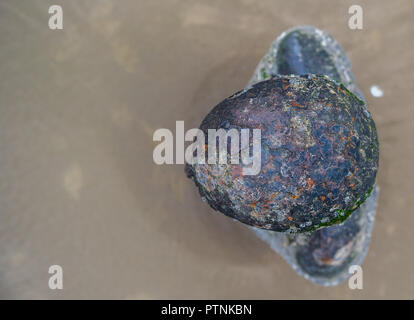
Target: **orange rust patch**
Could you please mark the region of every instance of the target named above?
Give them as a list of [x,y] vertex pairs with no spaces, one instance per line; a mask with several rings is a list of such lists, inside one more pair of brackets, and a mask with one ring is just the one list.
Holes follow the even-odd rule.
[[303,108],[305,107],[299,104],[295,101],[291,101],[290,103],[292,107],[293,106]]
[[331,265],[333,261],[333,260],[328,257],[322,257],[324,258],[320,259],[325,265]]
[[278,192],[275,192],[271,194],[270,199],[272,199],[276,196]]
[[350,134],[347,138],[348,143],[353,135],[353,132],[354,131],[350,130]]
[[314,182],[312,178],[308,178],[306,182],[307,182],[308,189],[312,189],[314,185]]
[[337,89],[343,93],[347,93],[346,92],[345,90],[340,87],[342,86],[338,86]]
[[300,187],[302,188],[298,188],[297,191],[299,193],[300,193],[306,189],[305,187]]

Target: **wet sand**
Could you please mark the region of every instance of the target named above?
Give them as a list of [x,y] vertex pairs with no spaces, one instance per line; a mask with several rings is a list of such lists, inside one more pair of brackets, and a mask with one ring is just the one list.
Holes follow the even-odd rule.
[[[348,28],[348,8],[354,1],[312,1],[312,6],[303,1],[121,1],[110,0],[90,1],[35,0],[31,1],[1,1],[0,6],[1,74],[0,91],[0,298],[94,298],[147,299],[170,298],[353,299],[414,298],[414,212],[413,129],[414,117],[412,37],[414,5],[411,1],[358,1],[364,10],[364,30],[354,31]],[[367,99],[369,108],[376,122],[380,141],[380,166],[377,181],[381,189],[377,218],[370,250],[363,264],[364,290],[349,290],[347,283],[331,288],[319,287],[298,276],[287,264],[245,226],[215,212],[202,202],[194,185],[184,174],[182,165],[156,166],[152,158],[152,152],[157,143],[152,140],[153,132],[159,128],[175,129],[175,121],[184,119],[186,129],[198,127],[204,116],[221,100],[244,87],[273,39],[286,29],[301,24],[313,25],[328,32],[338,40],[349,56],[357,82]],[[48,6],[60,3],[63,7],[64,30],[51,31],[48,27]],[[62,265],[64,290],[50,290],[48,268],[54,264]],[[375,98],[368,92],[374,83],[384,91],[383,98]]]

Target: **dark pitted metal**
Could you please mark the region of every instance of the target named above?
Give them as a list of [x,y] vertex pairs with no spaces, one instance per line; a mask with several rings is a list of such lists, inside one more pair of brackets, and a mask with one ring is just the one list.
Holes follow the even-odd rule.
[[247,224],[266,229],[278,231],[304,232],[341,222],[367,198],[374,184],[378,165],[378,141],[375,125],[363,102],[344,87],[324,76],[312,75],[303,76],[280,76],[257,84],[248,90],[239,92],[220,103],[206,116],[200,127],[207,136],[208,129],[239,129],[244,128],[261,129],[261,170],[257,176],[243,176],[240,165],[232,164],[222,165],[198,164],[187,167],[187,174],[194,179],[202,197],[216,210]]
[[280,42],[276,58],[278,73],[282,75],[288,75],[319,74],[326,75],[337,82],[341,82],[340,72],[337,68],[333,56],[326,50],[321,41],[317,41],[314,34],[306,32],[306,30],[296,30],[287,34]]

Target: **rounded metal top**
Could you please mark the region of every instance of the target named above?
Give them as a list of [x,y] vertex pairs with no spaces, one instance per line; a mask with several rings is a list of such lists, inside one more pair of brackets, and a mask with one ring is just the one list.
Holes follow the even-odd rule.
[[204,119],[200,128],[207,137],[208,129],[261,129],[261,167],[258,175],[243,175],[242,164],[196,164],[188,166],[187,172],[194,180],[203,198],[216,210],[247,224],[266,229],[278,231],[300,232],[312,230],[342,221],[366,199],[373,187],[378,165],[378,140],[374,121],[361,100],[344,87],[324,76],[313,75],[280,76],[258,83],[249,89],[237,93],[218,104]]

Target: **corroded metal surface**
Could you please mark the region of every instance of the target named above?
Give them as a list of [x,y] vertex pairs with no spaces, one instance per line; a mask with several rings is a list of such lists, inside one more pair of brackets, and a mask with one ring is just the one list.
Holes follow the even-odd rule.
[[223,101],[210,112],[203,121],[200,128],[207,134],[207,129],[258,128],[262,129],[261,146],[261,169],[259,174],[254,176],[242,176],[241,165],[230,164],[224,165],[208,164],[189,167],[187,171],[197,185],[203,198],[215,209],[244,223],[265,229],[279,231],[300,232],[313,230],[342,221],[368,197],[374,183],[378,164],[378,143],[375,125],[363,102],[343,86],[324,76],[306,75],[302,76],[279,76],[267,81],[263,81],[246,90],[237,93]]
[[326,286],[338,284],[349,276],[348,270],[351,265],[362,263],[369,246],[375,216],[378,188],[374,186],[378,163],[378,140],[374,123],[367,108],[363,95],[355,83],[349,62],[343,50],[335,40],[324,32],[312,27],[303,26],[286,31],[273,42],[268,52],[260,62],[248,86],[216,106],[202,122],[201,128],[206,134],[208,129],[260,128],[262,132],[262,169],[258,176],[242,176],[240,166],[230,165],[201,165],[187,166],[187,174],[193,178],[203,198],[215,209],[252,226],[253,231],[286,260],[296,272],[314,283]]
[[[363,204],[346,220],[341,224],[320,229],[310,233],[292,235],[252,228],[256,235],[266,242],[289,263],[296,272],[314,283],[325,286],[337,285],[349,276],[349,266],[361,264],[368,250],[375,219],[377,201],[379,188],[375,186],[373,192]],[[299,73],[312,71],[321,74],[325,73],[338,82],[343,81],[351,91],[363,99],[363,95],[355,84],[348,59],[339,44],[331,37],[322,31],[311,27],[298,27],[285,32],[272,43],[269,51],[261,61],[251,80],[250,85],[263,80],[266,72],[274,72]],[[315,52],[307,49],[302,51],[303,46],[316,48],[316,52],[324,51],[329,53],[328,55],[322,54],[322,63],[320,57],[315,57]],[[280,54],[279,45],[284,47],[284,56]],[[280,67],[283,60],[284,68]]]

